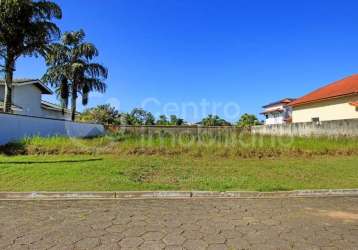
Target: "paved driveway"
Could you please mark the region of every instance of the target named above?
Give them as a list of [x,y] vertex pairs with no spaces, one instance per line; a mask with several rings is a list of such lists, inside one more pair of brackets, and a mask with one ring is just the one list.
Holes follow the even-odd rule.
[[170,200],[111,200],[101,201],[97,200],[83,201],[0,201],[0,249],[147,249],[292,249],[358,249],[358,198],[291,198],[289,199],[204,199]]

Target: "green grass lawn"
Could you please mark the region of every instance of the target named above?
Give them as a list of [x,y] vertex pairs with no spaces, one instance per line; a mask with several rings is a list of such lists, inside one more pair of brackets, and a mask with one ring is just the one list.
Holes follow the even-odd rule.
[[157,154],[151,155],[145,154],[141,155],[121,154],[116,155],[103,154],[99,155],[40,155],[0,156],[0,191],[113,191],[136,190],[215,190],[219,191],[232,190],[272,191],[279,190],[341,188],[358,188],[358,156],[329,156],[325,155],[319,156],[290,157],[286,156],[260,159],[255,157],[247,159],[238,157],[221,157],[206,155],[191,156],[181,154],[161,156]]

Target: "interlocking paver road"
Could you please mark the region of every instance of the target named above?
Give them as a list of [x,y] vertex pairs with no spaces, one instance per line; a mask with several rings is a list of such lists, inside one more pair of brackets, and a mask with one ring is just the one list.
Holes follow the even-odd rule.
[[342,249],[358,249],[358,198],[341,197],[337,198],[244,199],[200,199],[120,200],[40,201],[0,201],[0,249],[196,249]]

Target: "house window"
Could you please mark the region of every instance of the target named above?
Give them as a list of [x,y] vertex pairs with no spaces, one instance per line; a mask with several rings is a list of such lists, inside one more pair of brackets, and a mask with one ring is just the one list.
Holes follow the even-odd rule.
[[311,122],[316,122],[316,123],[320,121],[319,117],[315,117],[311,119],[313,121]]
[[276,118],[280,117],[280,114],[278,113],[274,113],[273,117],[274,115],[274,118]]

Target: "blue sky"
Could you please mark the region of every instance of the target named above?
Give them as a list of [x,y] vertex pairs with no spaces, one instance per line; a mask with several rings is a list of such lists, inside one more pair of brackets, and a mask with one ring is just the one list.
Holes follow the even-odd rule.
[[[64,16],[58,23],[63,31],[82,29],[86,31],[88,41],[94,42],[101,52],[98,60],[109,68],[108,89],[107,94],[91,96],[89,106],[110,102],[122,111],[128,111],[135,107],[141,106],[145,100],[149,100],[145,108],[157,115],[161,113],[173,113],[184,116],[188,122],[199,120],[202,115],[215,112],[231,121],[237,120],[239,115],[235,107],[239,106],[241,113],[259,113],[262,105],[286,97],[298,97],[320,86],[358,72],[358,1],[300,0],[294,1],[236,0],[122,0],[91,1],[87,0],[56,0],[62,7]],[[41,58],[23,58],[17,62],[16,77],[41,77],[45,70],[45,64]],[[188,108],[191,104],[200,106],[203,100],[209,103],[207,109],[197,114]]]

